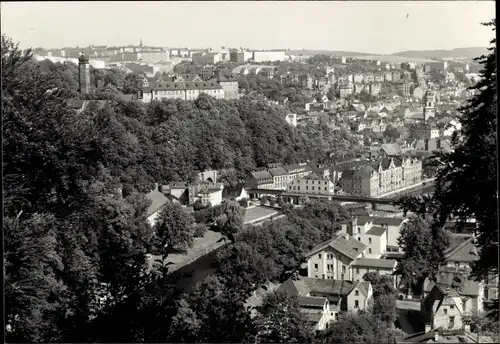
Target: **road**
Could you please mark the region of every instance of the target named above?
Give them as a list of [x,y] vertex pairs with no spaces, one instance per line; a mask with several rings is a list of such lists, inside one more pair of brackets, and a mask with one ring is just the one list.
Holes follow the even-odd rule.
[[397,300],[397,308],[401,310],[407,310],[420,311],[421,307],[420,304],[420,300]]

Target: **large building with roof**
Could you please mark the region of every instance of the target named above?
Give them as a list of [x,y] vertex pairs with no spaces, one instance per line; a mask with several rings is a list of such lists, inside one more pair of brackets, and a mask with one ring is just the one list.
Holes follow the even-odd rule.
[[200,94],[207,94],[217,99],[224,99],[224,90],[218,82],[214,81],[195,81],[191,82],[175,81],[171,82],[161,81],[152,87],[142,89],[142,101],[148,103],[154,100],[173,99],[178,99],[187,101],[197,99]]
[[357,312],[368,308],[373,296],[373,289],[371,283],[366,281],[354,282],[340,280],[308,278],[303,278],[297,279],[289,279],[279,286],[277,291],[282,292],[290,296],[297,297],[301,312],[314,327],[317,330],[323,330],[327,328],[329,323],[337,320],[341,312]]
[[342,171],[341,185],[343,192],[353,195],[358,195],[370,197],[374,197],[412,185],[421,181],[422,173],[422,163],[419,159],[407,157],[399,158],[394,158],[384,158],[376,162],[369,163],[357,168]]

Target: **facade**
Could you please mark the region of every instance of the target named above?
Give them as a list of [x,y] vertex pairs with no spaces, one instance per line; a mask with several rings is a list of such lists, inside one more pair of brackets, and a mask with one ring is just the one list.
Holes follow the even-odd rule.
[[[392,276],[396,270],[397,265],[397,261],[392,259],[371,259],[361,258],[354,261],[352,265],[353,271],[353,280],[357,282],[362,281],[365,275],[370,272],[375,272],[381,275]],[[394,285],[396,288],[396,279],[394,279]]]
[[[280,286],[277,291],[282,292],[290,296],[294,296],[299,298],[299,304],[303,305],[312,300],[305,300],[300,298],[308,298],[323,299],[327,301],[329,305],[329,313],[327,317],[329,321],[336,321],[341,312],[357,312],[368,308],[373,298],[373,289],[371,283],[366,281],[354,282],[335,280],[324,280],[304,277],[297,280],[289,279]],[[321,308],[315,311],[323,313]]]
[[422,315],[426,324],[430,324],[432,328],[437,328],[441,327],[450,330],[458,330],[463,329],[465,320],[467,319],[465,315],[470,312],[470,308],[455,290],[439,285],[435,285],[428,295],[423,300],[421,304],[421,309]]
[[435,118],[436,112],[435,106],[436,100],[436,92],[434,91],[427,91],[425,95],[423,100],[424,106],[423,111],[424,117],[424,121],[426,121],[430,118]]
[[193,62],[198,64],[205,65],[213,65],[221,61],[221,55],[217,53],[206,53],[202,52],[204,53],[193,53],[191,58]]
[[285,190],[287,189],[288,181],[288,174],[287,170],[282,167],[276,167],[278,168],[273,168],[269,169],[269,172],[273,178],[273,185],[272,189],[277,190]]
[[401,159],[397,158],[384,158],[377,163],[367,164],[360,168],[343,170],[341,183],[343,191],[349,194],[373,197],[393,191],[412,185],[421,181],[422,173],[422,163],[419,159],[405,158]]
[[193,100],[197,99],[200,94],[205,93],[217,99],[225,99],[224,91],[220,84],[215,81],[196,81],[192,82],[175,81],[171,82],[158,82],[153,88],[144,88],[142,94],[142,101],[147,103],[156,100],[170,99]]
[[258,62],[277,61],[285,61],[285,52],[283,51],[254,51],[253,54],[253,58],[254,62]]
[[291,113],[286,115],[285,120],[290,126],[295,127],[297,126],[297,114],[295,113]]
[[256,172],[252,172],[252,178],[250,182],[251,185],[258,189],[272,189],[274,184],[273,181],[273,176],[267,171],[254,171]]
[[352,263],[358,258],[363,258],[366,247],[367,246],[346,233],[335,234],[332,239],[321,244],[312,249],[305,257],[308,261],[307,263],[308,271],[308,277],[313,278],[352,281],[353,279]]
[[353,88],[352,84],[342,84],[344,85],[340,85],[339,88],[340,98],[345,98],[349,95],[353,94]]
[[370,84],[369,89],[370,94],[374,96],[379,95],[381,91],[381,83],[377,82],[375,82]]
[[137,59],[147,63],[152,63],[164,61],[168,61],[169,59],[169,55],[167,51],[147,50],[149,51],[142,51],[137,55]]
[[315,175],[311,175],[304,178],[298,178],[291,181],[288,185],[288,191],[295,193],[302,193],[305,195],[310,194],[333,195],[335,187],[334,183],[327,178],[321,178]]
[[202,204],[209,204],[212,206],[220,205],[222,202],[222,195],[224,187],[224,183],[217,183],[215,184],[211,183],[203,184],[199,189],[197,195],[200,200]]
[[237,80],[234,76],[230,75],[226,75],[221,72],[217,71],[215,73],[216,80],[222,88],[224,92],[224,99],[238,99],[239,97],[238,81]]

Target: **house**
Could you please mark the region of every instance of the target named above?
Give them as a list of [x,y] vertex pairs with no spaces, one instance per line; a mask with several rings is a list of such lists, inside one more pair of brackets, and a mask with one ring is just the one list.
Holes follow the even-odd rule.
[[212,206],[220,205],[222,202],[222,195],[224,187],[224,183],[202,183],[198,189],[197,196],[200,200],[202,204],[206,205],[210,204]]
[[270,173],[273,178],[273,184],[272,189],[277,190],[286,190],[287,188],[289,178],[288,177],[288,172],[282,167],[278,167],[274,168],[270,168],[268,172]]
[[431,325],[427,325],[425,331],[400,337],[395,337],[395,344],[407,344],[430,343],[494,343],[493,339],[488,336],[479,335],[476,333],[472,333],[470,330],[470,326],[465,325],[463,330],[457,330],[451,331],[442,327],[431,329]]
[[304,163],[299,163],[297,164],[292,164],[283,166],[284,168],[288,173],[288,180],[286,181],[290,181],[297,178],[302,178],[312,173],[312,169],[311,168],[308,164]]
[[437,328],[442,327],[449,330],[458,330],[463,329],[464,325],[467,320],[466,315],[469,314],[469,322],[472,308],[467,306],[468,301],[461,298],[457,291],[449,287],[436,284],[425,298],[421,301],[421,312],[425,322],[433,328]]
[[157,189],[159,188],[157,187],[145,196],[151,201],[151,205],[148,208],[146,213],[147,215],[147,220],[151,226],[154,226],[157,218],[160,212],[163,207],[168,201],[167,197]]
[[250,297],[246,299],[245,304],[246,309],[250,310],[250,317],[255,318],[258,314],[257,308],[263,304],[263,300],[266,295],[277,290],[280,284],[276,284],[269,282],[256,289],[258,290],[253,291]]
[[260,189],[272,189],[273,187],[273,177],[269,172],[264,170],[265,171],[258,171],[252,172],[252,176],[250,181],[249,182],[250,185],[255,188]]
[[[396,270],[397,265],[397,261],[392,259],[379,259],[361,258],[355,260],[352,265],[353,269],[353,280],[358,282],[363,280],[363,276],[370,272],[375,272],[384,275],[393,276]],[[394,285],[396,288],[396,280],[394,277]]]
[[[346,220],[341,223],[341,231],[346,233],[356,238],[368,247],[367,257],[371,256],[387,255],[387,251],[392,252],[399,252],[397,240],[400,234],[402,224],[406,221],[400,218],[358,215]],[[370,247],[372,251],[370,252]]]
[[401,151],[400,146],[396,143],[391,143],[387,144],[382,144],[380,148],[381,155],[382,155],[386,157],[394,157],[399,156],[401,155]]
[[297,114],[295,113],[290,113],[285,116],[285,120],[290,126],[295,127],[297,126]]
[[[373,289],[371,283],[366,281],[358,282],[354,282],[339,280],[329,280],[301,277],[299,280],[289,279],[278,288],[278,292],[283,292],[288,295],[298,297],[299,304],[303,313],[308,314],[309,319],[314,320],[317,329],[326,329],[328,323],[337,320],[340,313],[349,311],[356,312],[367,309],[372,301],[373,295]],[[310,316],[315,313],[315,317]]]
[[353,280],[352,267],[352,263],[358,258],[364,257],[364,251],[367,246],[346,233],[334,234],[333,238],[315,247],[308,253],[304,256],[307,260],[308,272],[308,277],[315,278],[349,280]]
[[415,142],[415,151],[418,151],[427,153],[431,154],[436,151],[441,151],[447,153],[451,152],[452,151],[452,147],[450,145],[449,141],[446,139],[438,138],[434,138],[436,139],[421,139]]
[[335,187],[334,183],[327,178],[323,177],[319,177],[315,174],[311,174],[305,177],[293,179],[288,185],[288,192],[295,193],[300,193],[306,195],[310,194],[315,195],[333,195]]

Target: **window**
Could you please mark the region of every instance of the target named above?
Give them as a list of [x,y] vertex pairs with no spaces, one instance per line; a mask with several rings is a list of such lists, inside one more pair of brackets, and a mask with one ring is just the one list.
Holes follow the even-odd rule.
[[346,267],[344,266],[342,266],[342,272],[345,273],[346,271]]
[[314,190],[314,186],[312,186],[312,190]]
[[324,190],[327,191],[327,187],[325,187]]
[[454,309],[454,305],[450,305],[450,309]]
[[322,257],[322,255],[320,254],[318,254],[318,258],[321,259]]
[[333,264],[328,264],[327,266],[327,270],[328,272],[332,272],[333,270]]
[[359,274],[360,273],[360,269],[358,268],[356,268],[356,273]]
[[318,264],[314,264],[314,270],[317,271],[318,269]]
[[360,233],[361,232],[361,228],[359,227],[358,226],[357,233]]
[[372,238],[369,238],[369,244],[373,243],[372,242]]
[[369,254],[373,253],[372,252],[372,249],[370,247],[369,249]]
[[455,267],[457,267],[458,268],[460,264],[458,263],[460,262],[455,262]]
[[359,308],[359,300],[355,300],[355,303],[354,308]]
[[355,296],[359,296],[359,291],[357,290],[355,290]]
[[357,241],[361,241],[361,237],[356,238],[359,240]]
[[443,312],[446,316],[448,310],[445,308],[444,307]]

